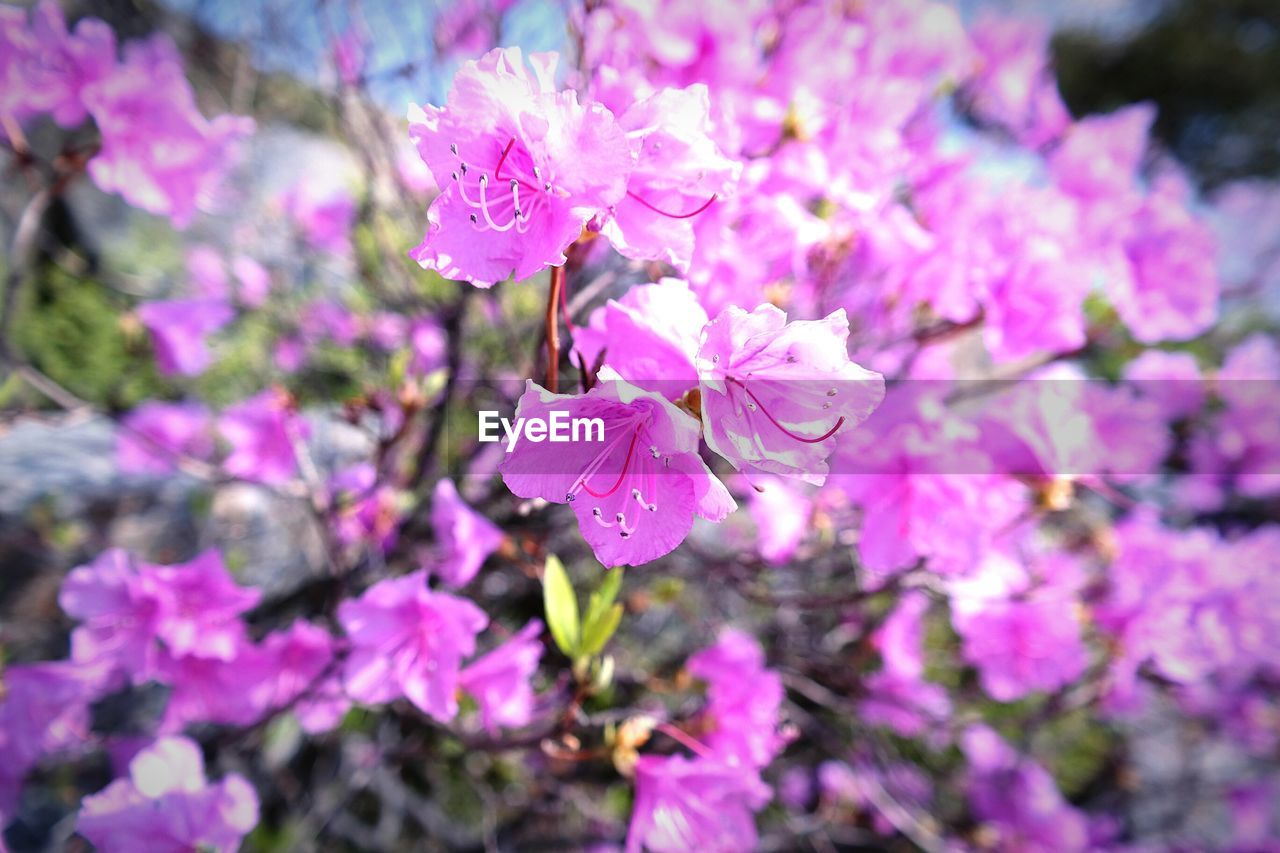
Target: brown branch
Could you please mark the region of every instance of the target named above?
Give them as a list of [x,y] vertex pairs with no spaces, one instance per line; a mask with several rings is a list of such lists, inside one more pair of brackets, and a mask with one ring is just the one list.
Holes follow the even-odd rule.
[[558,393],[558,388],[560,353],[559,320],[558,315],[561,292],[564,286],[565,266],[551,267],[550,283],[545,320],[547,357],[546,388],[553,393]]

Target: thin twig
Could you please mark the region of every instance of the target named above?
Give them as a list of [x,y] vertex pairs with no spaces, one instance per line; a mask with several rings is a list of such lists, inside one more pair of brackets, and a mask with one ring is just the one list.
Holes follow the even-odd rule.
[[564,286],[565,266],[551,267],[550,283],[545,320],[547,357],[546,380],[545,386],[551,393],[558,393],[558,388],[560,353],[560,344],[558,315],[560,304],[560,295]]

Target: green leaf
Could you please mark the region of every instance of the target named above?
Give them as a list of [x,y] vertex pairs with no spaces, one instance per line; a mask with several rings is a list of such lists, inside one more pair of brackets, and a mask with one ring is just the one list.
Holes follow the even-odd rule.
[[623,576],[623,568],[617,568],[606,573],[600,586],[590,597],[582,628],[582,641],[580,649],[581,654],[591,655],[599,653],[617,629],[623,614],[623,606],[615,602],[621,587]]
[[621,604],[615,603],[596,620],[584,626],[582,645],[581,650],[583,654],[592,655],[599,653],[604,647],[619,626],[624,610]]
[[571,658],[577,655],[581,636],[577,600],[570,580],[561,561],[554,555],[548,555],[545,564],[543,578],[544,608],[548,626],[555,642],[562,652]]

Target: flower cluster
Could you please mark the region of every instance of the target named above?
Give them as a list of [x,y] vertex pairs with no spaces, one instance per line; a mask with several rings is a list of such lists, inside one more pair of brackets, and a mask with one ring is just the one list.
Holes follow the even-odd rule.
[[[22,122],[46,113],[63,127],[74,127],[91,116],[101,136],[100,149],[88,160],[88,173],[102,191],[120,193],[131,205],[171,220],[180,229],[190,223],[199,205],[209,205],[229,167],[235,144],[254,130],[252,119],[224,115],[209,121],[200,112],[175,44],[164,34],[126,44],[119,59],[113,31],[99,19],[85,18],[69,32],[57,0],[42,0],[29,17],[20,10],[6,6],[0,19],[0,61],[6,93],[0,111],[7,122]],[[7,135],[17,127],[6,124],[2,131]]]

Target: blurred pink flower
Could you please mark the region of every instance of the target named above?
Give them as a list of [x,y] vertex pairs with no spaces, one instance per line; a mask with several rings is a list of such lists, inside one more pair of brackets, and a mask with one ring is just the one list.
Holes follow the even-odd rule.
[[495,649],[475,660],[459,672],[459,688],[474,697],[480,708],[481,719],[485,729],[492,733],[503,727],[514,728],[526,725],[532,719],[534,696],[531,679],[537,669],[544,647],[539,637],[543,629],[543,622],[534,619],[520,631]]
[[0,801],[0,825],[5,824],[14,814],[22,781],[28,770],[45,756],[82,750],[92,744],[90,704],[99,696],[104,680],[104,668],[64,661],[7,666],[4,671],[4,690],[0,697]]
[[241,304],[253,308],[261,307],[269,295],[271,288],[271,277],[269,271],[257,261],[245,255],[238,255],[232,259],[231,269],[238,283],[237,296]]
[[754,849],[758,840],[753,815],[771,800],[772,792],[753,769],[704,757],[658,756],[647,755],[639,758],[635,768],[635,799],[626,842],[626,853],[639,853],[642,849],[656,853],[687,853],[691,851],[742,851]]
[[401,518],[396,491],[387,485],[378,483],[378,473],[374,465],[366,462],[344,468],[331,478],[328,485],[335,510],[333,518],[337,537],[345,546],[360,542],[368,542],[385,553],[391,550],[398,538],[398,529]]
[[193,294],[202,299],[226,301],[230,298],[230,280],[221,254],[211,246],[200,244],[191,247],[186,254],[186,267]]
[[162,374],[194,376],[203,372],[213,361],[206,346],[205,337],[227,325],[236,315],[229,303],[220,299],[180,299],[148,302],[138,307],[138,316],[151,335],[158,368]]
[[116,440],[116,465],[125,473],[164,474],[177,470],[178,455],[206,461],[214,452],[213,419],[207,408],[198,403],[166,403],[158,401],[145,401],[124,416]]
[[969,797],[975,813],[998,833],[999,845],[1004,849],[1071,852],[1090,850],[1090,828],[1085,815],[1065,801],[1051,775],[1032,759],[1018,755],[1001,737],[985,725],[978,724],[969,727],[961,737],[961,748],[969,763]]
[[350,640],[351,650],[344,667],[344,681],[350,698],[366,703],[389,702],[403,695],[427,715],[443,723],[451,720],[459,713],[456,695],[461,661],[475,651],[475,637],[488,624],[488,617],[470,601],[426,588],[426,573],[422,571],[378,582],[357,599],[344,601],[339,608],[338,617]]
[[196,849],[236,853],[244,836],[258,823],[259,801],[251,785],[243,777],[233,773],[214,785],[207,782],[200,747],[183,737],[165,737],[138,753],[130,763],[130,777],[116,780],[100,792],[84,797],[75,829],[102,851],[136,851],[140,853],[181,853]]
[[87,115],[84,99],[84,90],[111,74],[116,64],[116,43],[114,34],[107,24],[96,18],[86,17],[77,22],[74,33],[68,31],[60,4],[54,0],[43,0],[31,11],[29,32],[16,40],[23,48],[12,54],[10,72],[18,79],[9,79],[4,88],[11,87],[16,102],[5,106],[8,96],[0,97],[0,110],[19,120],[36,113],[49,113],[60,126],[70,129],[80,125]]
[[464,586],[475,577],[484,561],[501,546],[504,536],[501,530],[486,518],[473,510],[461,499],[452,480],[446,478],[438,481],[434,489],[431,510],[431,523],[439,550],[429,571],[447,585],[454,587]]
[[708,702],[704,714],[712,727],[702,740],[718,760],[730,765],[740,765],[760,769],[767,765],[782,751],[787,741],[780,731],[780,709],[784,696],[782,681],[777,673],[766,668],[763,650],[755,639],[740,630],[729,628],[721,632],[715,644],[691,656],[685,668],[708,684]]
[[783,565],[790,561],[811,528],[814,504],[810,496],[795,487],[786,479],[769,475],[752,475],[752,488],[748,495],[748,511],[756,525],[757,531],[756,547],[762,558],[772,564]]
[[331,730],[338,725],[351,704],[342,689],[336,654],[339,643],[326,629],[298,619],[289,628],[268,634],[262,641],[261,652],[269,663],[269,677],[259,686],[263,693],[255,698],[255,704],[265,710],[290,706],[305,732],[316,734]]
[[199,205],[208,202],[231,166],[233,147],[254,129],[250,118],[224,115],[209,121],[199,113],[177,49],[167,35],[161,34],[125,45],[123,62],[108,76],[84,88],[83,99],[102,136],[102,151],[88,163],[88,173],[103,192],[118,192],[131,204],[153,214],[168,217],[176,228],[185,228],[191,221]]
[[280,391],[269,389],[225,410],[218,421],[218,429],[232,448],[222,466],[227,473],[246,480],[271,485],[286,483],[295,476],[297,468],[294,440],[304,440],[309,432],[308,424],[293,411],[290,401]]
[[305,241],[311,248],[341,257],[349,256],[352,250],[351,233],[357,210],[355,198],[348,190],[332,187],[323,190],[305,181],[284,194],[282,201],[285,211],[292,219]]

